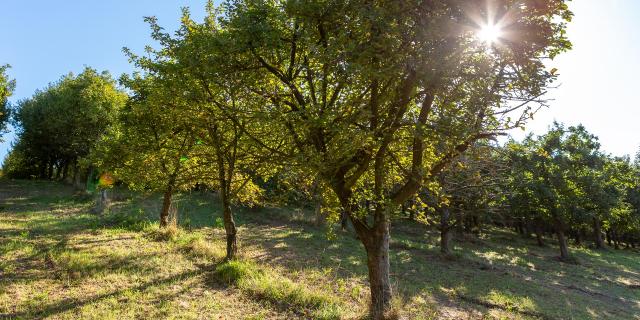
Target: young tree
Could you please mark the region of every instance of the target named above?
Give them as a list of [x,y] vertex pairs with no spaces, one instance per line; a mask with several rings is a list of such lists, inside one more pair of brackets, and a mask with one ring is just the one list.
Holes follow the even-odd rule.
[[[222,205],[227,246],[226,259],[234,259],[237,254],[237,230],[232,211],[232,203],[254,203],[259,200],[261,191],[253,181],[254,176],[264,176],[278,166],[267,163],[266,159],[274,159],[264,151],[276,152],[279,147],[277,126],[264,126],[257,108],[260,102],[247,89],[246,84],[250,81],[245,73],[233,72],[227,58],[226,51],[229,41],[225,31],[219,27],[214,19],[208,19],[202,24],[195,23],[189,16],[189,12],[185,8],[181,27],[174,37],[164,32],[153,17],[147,19],[152,29],[152,36],[163,47],[159,50],[149,50],[150,57],[137,56],[129,52],[130,59],[147,74],[155,74],[167,82],[166,94],[180,97],[181,103],[169,104],[174,111],[180,113],[180,119],[195,132],[201,144],[192,153],[198,159],[197,170],[207,175],[200,180],[218,191]],[[209,8],[211,14],[215,15],[212,4]]]
[[[380,320],[390,308],[391,288],[389,277],[389,228],[392,215],[400,205],[415,195],[428,177],[435,175],[476,140],[494,136],[505,129],[522,125],[532,110],[529,104],[542,95],[553,74],[544,70],[543,60],[570,47],[564,36],[564,23],[571,15],[563,1],[528,1],[516,4],[511,1],[493,1],[489,11],[485,3],[450,1],[395,1],[373,2],[362,0],[343,2],[308,1],[302,2],[280,1],[238,0],[226,2],[222,23],[233,40],[229,56],[241,68],[266,76],[267,80],[250,86],[253,92],[264,99],[263,109],[271,113],[270,122],[284,127],[296,152],[289,160],[305,165],[320,176],[336,195],[366,250],[371,294],[371,316]],[[476,36],[478,29],[490,21],[498,21],[504,29],[503,39],[497,43],[480,42]],[[517,114],[513,119],[506,115],[513,112]]]
[[200,158],[193,156],[200,141],[187,116],[174,106],[185,103],[183,99],[172,90],[171,85],[164,79],[151,75],[144,77],[136,74],[132,77],[122,76],[121,83],[130,90],[131,96],[125,107],[120,111],[119,118],[110,128],[93,152],[91,159],[96,166],[104,171],[112,171],[116,177],[127,184],[131,189],[157,191],[163,193],[163,201],[160,213],[160,226],[165,227],[169,225],[170,210],[174,193],[192,187],[198,182],[207,179],[206,172],[198,171]]

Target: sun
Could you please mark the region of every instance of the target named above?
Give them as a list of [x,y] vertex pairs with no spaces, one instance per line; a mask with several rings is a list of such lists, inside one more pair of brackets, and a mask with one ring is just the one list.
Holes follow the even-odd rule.
[[477,38],[481,41],[489,45],[490,45],[499,41],[503,33],[501,27],[497,24],[486,24],[477,31]]

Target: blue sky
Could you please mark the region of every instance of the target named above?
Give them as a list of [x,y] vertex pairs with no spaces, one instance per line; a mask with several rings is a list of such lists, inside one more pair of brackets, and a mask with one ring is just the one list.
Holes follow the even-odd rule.
[[[8,72],[17,82],[17,89],[11,101],[15,102],[32,95],[35,90],[44,87],[70,71],[78,73],[86,66],[109,71],[115,76],[133,70],[120,49],[125,46],[141,53],[145,45],[152,44],[148,27],[143,21],[144,16],[157,16],[161,25],[170,30],[177,28],[180,15],[180,7],[189,6],[195,19],[201,19],[206,0],[113,0],[107,1],[89,0],[41,1],[17,0],[0,0],[0,64],[9,63],[13,68]],[[574,45],[574,50],[558,57],[549,67],[558,67],[560,75],[559,88],[551,91],[549,98],[553,100],[549,109],[541,110],[527,128],[527,132],[543,133],[554,119],[570,125],[581,123],[600,138],[604,150],[616,155],[635,154],[640,144],[640,111],[637,95],[640,88],[640,0],[574,0],[569,4],[576,15],[567,32]],[[4,159],[14,135],[10,134],[4,137],[6,141],[0,145],[0,159]],[[522,137],[524,133],[514,132],[516,138]]]
[[[203,17],[206,0],[74,0],[53,1],[45,0],[0,0],[0,64],[11,64],[9,75],[17,81],[17,88],[10,101],[14,102],[32,95],[36,89],[45,87],[69,72],[80,73],[86,65],[101,70],[107,70],[116,77],[123,73],[131,72],[132,68],[121,50],[125,46],[137,53],[142,53],[146,45],[153,44],[148,26],[142,19],[146,16],[157,16],[160,24],[168,30],[174,30],[178,27],[181,14],[180,7],[191,7],[193,17],[199,20]],[[0,162],[4,159],[14,137],[13,133],[3,136],[5,142],[0,145]]]

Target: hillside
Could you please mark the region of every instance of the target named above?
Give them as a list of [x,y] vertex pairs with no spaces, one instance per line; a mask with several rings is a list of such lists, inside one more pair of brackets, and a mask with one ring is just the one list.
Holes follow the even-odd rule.
[[[111,319],[142,318],[213,319],[358,319],[365,315],[368,301],[367,270],[361,245],[353,234],[338,232],[330,238],[326,229],[312,225],[313,219],[306,210],[293,208],[235,209],[238,216],[241,260],[222,264],[224,253],[224,230],[221,226],[219,203],[210,194],[200,193],[183,194],[176,200],[181,228],[171,231],[160,231],[155,221],[160,204],[159,197],[120,193],[109,213],[96,215],[89,212],[94,202],[91,197],[76,195],[70,187],[52,182],[0,180],[0,318]],[[394,303],[403,319],[640,319],[640,255],[637,249],[594,251],[584,247],[571,247],[578,265],[562,263],[557,260],[557,248],[552,239],[546,239],[547,247],[536,247],[534,239],[525,239],[512,232],[495,229],[476,238],[455,239],[454,255],[440,255],[435,231],[410,221],[393,223],[391,249],[391,280],[399,298]]]

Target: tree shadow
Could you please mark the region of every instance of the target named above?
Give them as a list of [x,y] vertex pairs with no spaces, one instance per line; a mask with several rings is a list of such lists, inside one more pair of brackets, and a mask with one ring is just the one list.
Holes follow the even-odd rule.
[[[514,235],[510,238],[497,240],[493,237],[487,237],[476,243],[465,242],[464,246],[456,248],[453,258],[443,262],[435,257],[437,248],[427,249],[421,248],[422,252],[431,250],[431,254],[422,255],[412,251],[411,256],[415,260],[422,260],[418,264],[427,264],[441,273],[449,275],[444,277],[431,273],[418,272],[422,277],[411,276],[407,281],[423,279],[429,282],[441,284],[434,291],[450,295],[469,303],[493,309],[497,308],[523,314],[537,315],[544,318],[565,317],[569,315],[583,317],[631,317],[639,311],[637,304],[619,297],[620,294],[629,296],[631,292],[620,285],[616,291],[609,287],[600,289],[604,284],[597,279],[584,277],[590,271],[583,265],[569,265],[555,261],[555,248],[541,248],[529,246]],[[504,237],[501,231],[495,231],[496,237]],[[402,263],[395,268],[404,268]]]
[[[121,294],[126,291],[144,291],[152,287],[160,286],[164,284],[168,284],[187,277],[193,277],[201,274],[207,271],[202,269],[193,270],[171,276],[150,281],[140,285],[116,290],[108,293],[92,296],[85,299],[73,299],[67,298],[57,302],[39,307],[38,309],[32,312],[27,311],[12,313],[1,315],[10,319],[15,318],[25,318],[29,317],[40,318],[51,316],[67,311],[83,307],[83,306],[101,301]],[[168,294],[165,299],[169,297]]]

